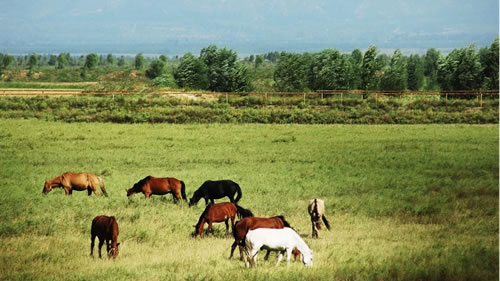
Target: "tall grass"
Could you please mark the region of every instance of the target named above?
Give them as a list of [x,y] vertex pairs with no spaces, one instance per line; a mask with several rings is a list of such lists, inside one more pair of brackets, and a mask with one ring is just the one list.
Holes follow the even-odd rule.
[[[498,199],[498,125],[352,126],[338,125],[256,125],[205,124],[189,125],[85,123],[65,123],[34,120],[0,119],[0,207],[0,280],[349,280],[497,280],[499,272]],[[223,224],[215,224],[215,235],[200,239],[189,236],[204,207],[202,202],[190,209],[185,202],[175,204],[170,195],[147,200],[139,193],[128,199],[124,191],[146,175],[175,177],[185,181],[188,198],[207,179],[231,179],[239,183],[243,191],[241,205],[259,216],[284,215],[314,251],[314,268],[306,268],[298,263],[274,268],[275,254],[266,262],[260,256],[260,267],[248,271],[238,259],[227,260],[232,242]],[[102,175],[110,197],[87,196],[85,192],[74,192],[71,197],[58,188],[45,196],[41,194],[44,181],[66,171],[87,171]],[[100,214],[115,215],[120,227],[120,255],[115,261],[90,257],[90,224],[93,217]],[[315,197],[324,198],[332,231],[320,230],[320,239],[312,239],[307,209],[308,200]]]

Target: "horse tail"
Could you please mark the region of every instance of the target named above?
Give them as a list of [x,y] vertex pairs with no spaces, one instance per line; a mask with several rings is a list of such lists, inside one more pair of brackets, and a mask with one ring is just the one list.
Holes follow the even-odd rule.
[[283,223],[285,227],[287,227],[292,228],[290,224],[285,220],[284,216],[280,215],[282,216],[278,216],[279,220],[280,218]]
[[183,199],[187,202],[187,199],[185,191],[185,185],[183,181],[180,181],[181,185],[181,194]]
[[247,217],[252,217],[255,215],[248,209],[246,209],[236,204],[234,205],[236,205],[238,217],[241,219]]
[[327,229],[330,230],[330,225],[328,221],[324,215],[323,214],[322,219]]
[[97,176],[96,177],[99,183],[101,190],[106,197],[108,197],[107,191],[106,191],[105,187],[104,182],[101,177]]
[[236,193],[237,191],[237,196],[235,200],[235,204],[236,203],[240,200],[242,196],[242,192],[240,186],[236,183],[235,183],[237,188]]

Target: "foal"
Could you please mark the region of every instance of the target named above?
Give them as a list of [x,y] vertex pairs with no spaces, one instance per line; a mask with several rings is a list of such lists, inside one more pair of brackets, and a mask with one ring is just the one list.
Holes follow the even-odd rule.
[[106,250],[109,257],[116,258],[118,255],[118,246],[121,244],[117,242],[119,232],[118,225],[116,221],[115,217],[101,216],[96,216],[93,220],[91,226],[91,251],[90,255],[93,256],[93,252],[95,241],[96,235],[99,239],[99,246],[98,244],[99,252],[99,258],[102,257],[101,253],[101,249],[105,241],[106,243]]
[[322,219],[327,229],[330,230],[330,226],[328,221],[325,216],[325,212],[324,201],[320,199],[315,198],[315,199],[310,200],[308,207],[308,211],[311,218],[312,226],[312,237],[315,238],[319,238],[318,230],[321,229],[321,221]]

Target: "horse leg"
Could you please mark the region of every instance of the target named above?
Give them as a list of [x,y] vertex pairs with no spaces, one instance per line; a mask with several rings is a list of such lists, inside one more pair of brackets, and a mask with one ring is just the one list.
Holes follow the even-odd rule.
[[213,226],[212,221],[208,221],[208,225],[207,232],[208,233],[210,232],[212,236],[213,234]]
[[287,266],[291,265],[290,264],[290,261],[292,253],[292,248],[288,248],[286,249],[287,255]]
[[265,261],[267,261],[269,257],[271,251],[269,250],[267,250],[267,252],[264,258]]
[[226,230],[226,234],[228,234],[229,228],[229,219],[226,219],[225,222]]
[[99,237],[99,242],[98,246],[99,250],[99,258],[102,258],[101,250],[104,243],[104,240],[101,240]]
[[89,186],[87,189],[88,193],[88,196],[91,196],[92,192],[92,190]]
[[181,195],[180,197],[179,191],[175,192],[172,193],[173,197],[175,203],[179,202],[181,199]]
[[276,265],[277,266],[279,266],[281,261],[282,261],[283,256],[285,251],[279,251],[279,254],[278,259]]
[[240,260],[243,260],[244,259],[243,255],[244,247],[240,245],[238,245],[240,253]]
[[90,244],[91,249],[90,256],[93,256],[93,250],[94,248],[96,235],[92,234],[91,235],[91,246]]
[[318,232],[315,226],[315,224],[313,220],[312,222],[312,237],[314,238],[318,238]]
[[237,245],[237,241],[235,240],[236,241],[232,244],[231,249],[230,255],[229,258],[230,260],[233,256],[234,251]]

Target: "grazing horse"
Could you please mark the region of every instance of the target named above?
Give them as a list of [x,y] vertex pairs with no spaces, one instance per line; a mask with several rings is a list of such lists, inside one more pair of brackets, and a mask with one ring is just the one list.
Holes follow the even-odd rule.
[[187,202],[187,198],[185,192],[185,186],[184,182],[179,180],[175,178],[159,178],[148,176],[138,182],[130,189],[126,190],[128,198],[135,193],[143,193],[146,198],[150,198],[151,195],[163,195],[168,193],[172,193],[175,201],[181,200],[181,196]]
[[[250,217],[244,218],[239,221],[234,225],[233,230],[233,236],[235,240],[231,247],[230,260],[233,256],[234,251],[237,245],[240,251],[240,260],[243,260],[243,248],[246,234],[249,230],[253,230],[259,228],[273,228],[278,229],[286,227],[291,227],[289,223],[285,219],[283,216],[276,216],[268,218],[256,217]],[[269,252],[266,256],[266,260],[269,254]]]
[[207,234],[209,231],[213,232],[212,223],[225,222],[226,228],[226,234],[229,228],[228,222],[230,218],[231,220],[232,229],[234,229],[234,222],[236,214],[239,218],[252,217],[253,213],[249,210],[235,204],[234,203],[224,202],[225,203],[210,204],[206,207],[204,211],[201,215],[198,222],[195,227],[195,232],[194,230],[193,237],[198,235],[203,236],[204,226],[205,223],[208,223]]
[[50,180],[46,180],[44,186],[42,193],[46,194],[54,188],[60,187],[64,189],[66,195],[72,195],[73,190],[80,191],[87,190],[89,197],[94,191],[94,194],[98,195],[98,187],[100,186],[101,190],[106,197],[108,196],[105,187],[103,180],[98,176],[94,174],[90,173],[76,173],[66,172],[61,175]]
[[308,211],[311,218],[312,226],[312,237],[315,238],[319,238],[319,235],[318,230],[321,229],[321,221],[322,219],[327,229],[330,230],[330,226],[328,221],[325,216],[325,212],[324,201],[320,199],[315,198],[315,199],[310,200],[308,207]]
[[101,253],[101,249],[105,241],[106,243],[106,250],[108,254],[108,257],[116,258],[119,252],[117,247],[121,244],[117,242],[119,231],[117,222],[115,217],[101,216],[96,216],[93,220],[91,226],[91,251],[90,255],[93,256],[93,252],[95,241],[96,235],[99,239],[99,246],[98,244],[99,252],[99,258],[102,257]]
[[260,228],[248,231],[245,240],[245,251],[247,258],[245,261],[246,267],[252,266],[256,267],[257,263],[257,257],[258,251],[262,249],[275,250],[280,252],[276,266],[279,265],[283,257],[284,252],[287,251],[287,263],[289,264],[293,249],[296,248],[302,253],[302,261],[307,266],[313,266],[312,257],[312,252],[310,249],[300,236],[291,228],[286,227],[281,229]]
[[[189,201],[189,206],[196,205],[201,198],[205,198],[205,204],[208,205],[209,201],[214,205],[214,199],[219,199],[228,196],[231,203],[237,203],[241,198],[242,194],[240,186],[236,183],[230,180],[226,180],[212,181],[209,180],[204,182],[194,193],[192,198]],[[234,195],[237,193],[236,199],[234,199]]]

